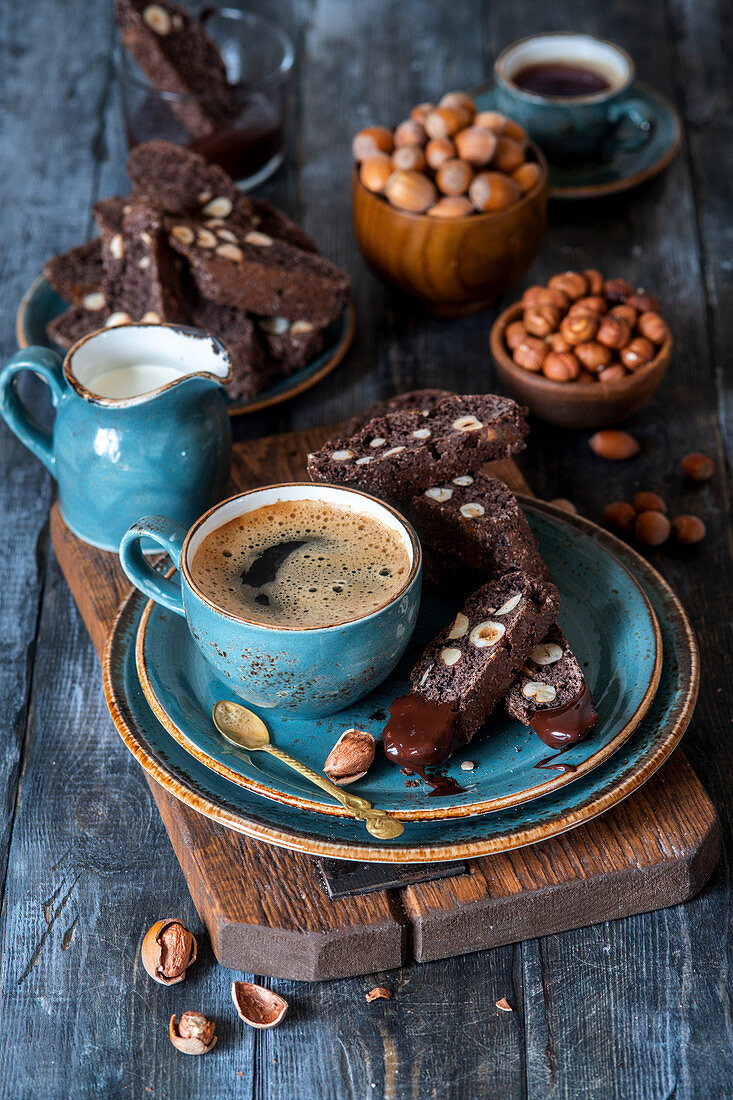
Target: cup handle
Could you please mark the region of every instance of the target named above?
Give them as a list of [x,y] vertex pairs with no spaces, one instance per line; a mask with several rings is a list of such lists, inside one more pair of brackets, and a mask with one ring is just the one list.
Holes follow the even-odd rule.
[[609,107],[609,119],[616,128],[628,120],[635,129],[625,138],[617,139],[617,147],[624,151],[631,152],[646,144],[654,132],[655,124],[655,117],[650,113],[648,104],[641,99],[629,98]]
[[67,390],[63,374],[63,360],[56,352],[41,346],[31,346],[14,354],[0,372],[0,413],[10,429],[43,464],[51,474],[55,475],[55,459],[52,436],[35,421],[17,393],[16,376],[25,371],[30,371],[40,376],[50,388],[52,404],[56,408]]
[[176,569],[180,569],[181,550],[187,532],[179,525],[163,516],[148,515],[134,523],[125,533],[120,543],[119,554],[121,565],[128,578],[144,595],[185,618],[181,584],[156,572],[143,553],[140,543],[145,537],[153,540],[171,557]]

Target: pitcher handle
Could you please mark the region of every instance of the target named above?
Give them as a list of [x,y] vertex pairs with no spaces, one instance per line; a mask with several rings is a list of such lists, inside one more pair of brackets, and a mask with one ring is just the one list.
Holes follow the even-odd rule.
[[53,408],[57,407],[67,389],[63,374],[63,360],[55,351],[40,346],[31,346],[14,354],[0,372],[0,414],[10,429],[43,464],[51,474],[55,475],[55,459],[52,435],[40,426],[20,399],[17,391],[16,376],[25,371],[30,371],[38,375],[49,386]]
[[157,573],[143,553],[140,543],[143,538],[152,539],[171,557],[176,569],[180,569],[181,550],[187,532],[180,525],[163,516],[148,515],[142,518],[131,526],[125,533],[120,543],[119,554],[121,565],[128,578],[144,595],[174,612],[185,617],[180,578],[177,582]]

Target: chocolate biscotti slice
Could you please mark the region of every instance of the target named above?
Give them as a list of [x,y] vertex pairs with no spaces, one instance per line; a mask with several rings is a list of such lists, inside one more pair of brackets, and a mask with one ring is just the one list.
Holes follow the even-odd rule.
[[350,281],[347,275],[322,257],[272,237],[258,229],[246,231],[234,225],[202,227],[199,221],[191,217],[169,218],[168,224],[170,244],[187,259],[200,294],[207,299],[263,316],[282,317],[292,321],[306,320],[319,325],[329,324],[338,317],[350,299]]
[[402,393],[383,400],[376,401],[366,409],[363,413],[355,415],[341,425],[340,436],[350,436],[364,428],[372,419],[398,411],[413,409],[420,411],[430,411],[438,404],[447,397],[456,396],[455,392],[441,389],[422,389]]
[[401,411],[376,418],[355,434],[330,441],[319,451],[308,456],[308,469],[312,480],[357,486],[391,499],[404,500],[426,489],[449,481],[492,460],[506,457],[522,449],[527,431],[526,410],[510,399],[493,395],[450,396],[430,409]]
[[202,138],[232,123],[237,113],[237,97],[227,78],[226,68],[220,51],[199,22],[183,9],[165,0],[116,0],[116,15],[123,45],[130,53],[151,84],[160,91],[178,93],[181,98],[168,99],[168,105],[188,134],[194,138]]
[[105,327],[107,322],[111,315],[111,310],[105,304],[99,310],[90,310],[82,306],[72,306],[66,311],[48,322],[46,326],[46,335],[59,347],[64,350],[68,350],[81,338]]
[[96,238],[53,257],[44,266],[44,275],[55,291],[70,304],[81,306],[89,295],[96,295],[102,290],[104,278],[101,241]]
[[269,385],[273,376],[273,365],[264,348],[253,320],[241,312],[215,303],[199,300],[193,308],[194,324],[216,336],[226,347],[232,359],[233,376],[232,381],[227,387],[227,395],[236,401],[254,397]]
[[309,321],[289,321],[285,318],[256,318],[261,338],[269,355],[281,373],[286,376],[304,367],[320,353],[323,347],[326,326],[318,326]]
[[282,212],[263,200],[250,199],[246,197],[251,209],[247,212],[246,205],[238,201],[235,205],[234,218],[237,222],[243,224],[249,220],[253,229],[258,229],[272,237],[283,240],[306,251],[317,252],[316,246],[304,230]]

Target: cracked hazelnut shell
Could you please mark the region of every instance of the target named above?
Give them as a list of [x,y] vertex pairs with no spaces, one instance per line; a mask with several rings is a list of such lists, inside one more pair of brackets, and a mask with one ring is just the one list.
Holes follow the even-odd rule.
[[345,786],[361,778],[366,774],[374,759],[376,743],[372,735],[367,732],[352,728],[344,731],[331,750],[325,762],[323,770],[327,777],[339,786]]
[[217,1044],[217,1037],[215,1033],[215,1023],[196,1011],[186,1010],[177,1021],[175,1014],[171,1016],[169,1024],[169,1038],[175,1048],[183,1053],[191,1055],[199,1055],[209,1052]]
[[289,1006],[288,1001],[273,991],[261,985],[244,981],[233,981],[231,989],[232,1000],[239,1016],[244,1022],[257,1029],[269,1029],[280,1024],[286,1016]]
[[169,918],[156,922],[146,933],[141,948],[141,959],[146,972],[159,984],[170,986],[184,980],[186,970],[197,958],[197,945],[195,937],[178,918]]

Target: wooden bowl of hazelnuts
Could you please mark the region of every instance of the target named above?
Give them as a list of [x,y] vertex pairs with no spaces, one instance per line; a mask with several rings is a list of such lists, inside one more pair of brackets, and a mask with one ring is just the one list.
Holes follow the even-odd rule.
[[656,298],[621,278],[605,279],[595,268],[579,272],[569,271],[553,276],[546,286],[529,286],[520,301],[503,312],[491,328],[491,350],[502,381],[511,395],[544,421],[565,428],[590,430],[610,426],[633,414],[647,402],[658,387],[668,367],[672,349],[672,339]]
[[359,132],[352,141],[355,164],[352,188],[353,225],[361,252],[377,274],[422,301],[438,316],[458,316],[486,308],[528,269],[538,250],[545,230],[547,211],[547,165],[541,153],[517,123],[498,112],[478,112],[470,95],[451,91],[436,104],[422,103],[412,110],[410,117],[393,129],[374,125]]

